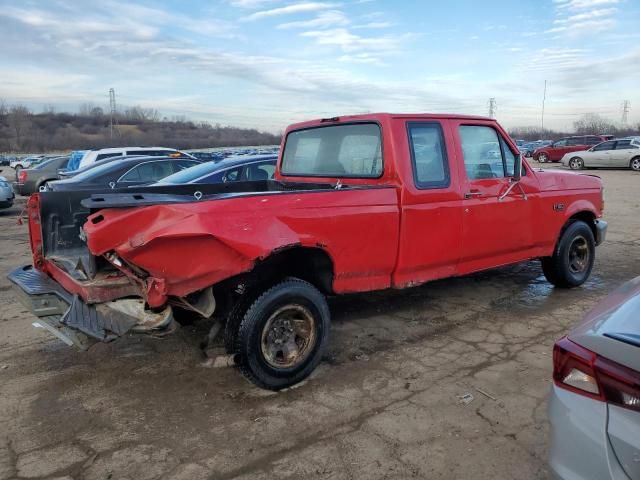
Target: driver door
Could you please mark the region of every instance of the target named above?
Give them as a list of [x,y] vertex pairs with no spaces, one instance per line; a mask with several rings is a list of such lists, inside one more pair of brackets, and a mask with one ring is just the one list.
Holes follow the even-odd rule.
[[460,273],[467,273],[530,258],[534,247],[533,224],[533,198],[537,196],[537,185],[532,175],[527,173],[523,165],[523,176],[521,182],[505,195],[512,182],[516,154],[491,121],[484,124],[459,124],[457,128],[459,156],[464,165],[461,170],[466,176],[466,185],[463,197],[463,236],[461,260],[459,266]]

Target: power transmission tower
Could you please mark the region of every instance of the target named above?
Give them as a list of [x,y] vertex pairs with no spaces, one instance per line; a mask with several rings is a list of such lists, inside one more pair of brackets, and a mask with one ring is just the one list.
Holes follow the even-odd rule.
[[488,104],[489,106],[489,117],[491,118],[495,118],[496,113],[497,109],[497,105],[495,97],[491,97]]
[[622,106],[622,121],[621,119],[622,126],[626,126],[628,122],[628,116],[630,109],[630,101],[628,100],[624,100]]
[[117,117],[117,113],[115,91],[113,88],[109,88],[110,110],[110,136],[113,141],[114,130],[114,126],[117,134],[120,135],[120,132],[118,128]]

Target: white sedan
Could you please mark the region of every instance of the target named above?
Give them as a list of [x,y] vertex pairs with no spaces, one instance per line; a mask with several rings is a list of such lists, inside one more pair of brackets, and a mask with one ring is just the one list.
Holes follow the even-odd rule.
[[577,170],[587,167],[607,167],[630,168],[635,171],[640,172],[640,137],[606,141],[594,146],[588,150],[571,152],[564,155],[561,161],[562,165],[567,166],[572,169]]

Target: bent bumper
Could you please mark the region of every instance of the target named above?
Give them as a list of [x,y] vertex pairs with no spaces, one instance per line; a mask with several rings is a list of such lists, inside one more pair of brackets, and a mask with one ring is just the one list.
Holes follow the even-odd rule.
[[608,225],[607,221],[601,220],[595,220],[595,241],[597,246],[603,243],[606,238],[606,236]]
[[148,333],[166,333],[172,331],[175,324],[170,305],[158,313],[145,310],[143,299],[124,299],[95,304],[85,303],[80,297],[69,292],[47,275],[29,265],[15,269],[6,276],[11,282],[22,304],[38,319],[33,325],[44,328],[69,345],[74,345],[84,351],[97,341],[109,342],[129,332]]

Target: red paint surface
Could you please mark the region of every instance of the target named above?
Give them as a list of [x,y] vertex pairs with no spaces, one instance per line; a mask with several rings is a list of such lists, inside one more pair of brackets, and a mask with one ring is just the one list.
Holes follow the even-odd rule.
[[[183,296],[249,270],[257,260],[267,257],[274,251],[291,246],[322,248],[332,260],[334,270],[333,289],[337,293],[404,287],[439,278],[459,275],[551,254],[562,227],[571,216],[582,211],[601,217],[601,180],[595,177],[563,172],[538,172],[525,164],[526,174],[520,182],[529,199],[524,199],[517,187],[501,202],[497,197],[509,187],[509,178],[470,180],[466,177],[458,133],[458,125],[487,125],[496,129],[517,153],[516,146],[496,122],[485,118],[438,115],[407,115],[373,114],[341,118],[339,122],[371,120],[380,123],[383,134],[384,172],[380,179],[340,179],[343,184],[374,185],[382,188],[263,195],[180,204],[121,209],[105,209],[98,213],[105,219],[95,224],[89,219],[85,225],[89,249],[95,256],[115,252],[120,258],[150,273],[143,295],[157,307],[169,296]],[[414,185],[406,122],[423,120],[440,122],[445,136],[452,184],[445,188],[421,190]],[[32,223],[30,214],[31,239],[35,262],[40,243],[39,225]],[[323,182],[336,183],[336,178],[283,177],[276,173],[279,180]],[[319,125],[319,120],[291,126],[288,130]],[[475,190],[481,195],[465,200],[464,193]],[[553,207],[557,202],[565,205],[564,211],[555,211]],[[37,210],[37,196],[32,196],[33,203],[32,210]]]

